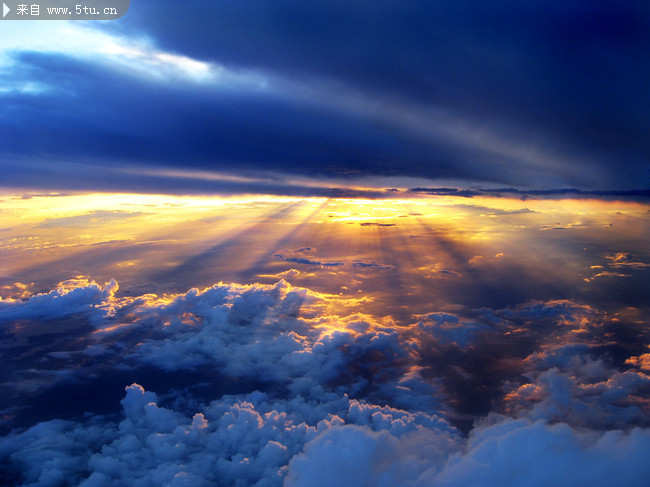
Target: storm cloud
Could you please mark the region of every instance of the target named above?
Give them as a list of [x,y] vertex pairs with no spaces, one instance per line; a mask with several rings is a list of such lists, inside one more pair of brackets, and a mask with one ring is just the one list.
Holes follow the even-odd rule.
[[[466,2],[427,5],[350,2],[300,6],[290,2],[203,5],[179,15],[169,2],[139,2],[124,18],[109,25],[72,25],[65,31],[51,24],[46,32],[8,31],[11,42],[2,50],[3,111],[0,128],[7,136],[1,155],[8,169],[3,183],[11,187],[110,190],[133,183],[124,168],[134,171],[143,190],[177,193],[245,192],[305,195],[305,189],[290,180],[329,181],[319,195],[345,191],[348,183],[370,177],[453,181],[459,186],[503,184],[530,191],[602,191],[606,197],[610,192],[647,190],[647,113],[650,108],[645,82],[649,70],[640,53],[650,46],[647,2],[606,2],[584,5],[580,2],[535,2],[524,5],[502,1],[480,6]],[[260,179],[246,183],[186,176],[170,178],[168,171],[189,169]],[[79,165],[80,170],[48,173],[50,163]],[[47,42],[48,33],[58,42]]]

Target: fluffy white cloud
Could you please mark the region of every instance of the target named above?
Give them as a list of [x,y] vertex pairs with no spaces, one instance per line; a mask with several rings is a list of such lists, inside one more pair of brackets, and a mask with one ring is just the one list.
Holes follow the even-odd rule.
[[646,371],[650,371],[650,353],[646,353],[638,356],[633,356],[626,360],[626,363],[638,367],[642,370]]
[[164,485],[188,481],[196,485],[211,485],[216,482],[231,485],[280,485],[287,472],[287,462],[302,451],[306,443],[348,423],[360,423],[364,432],[382,432],[386,438],[398,438],[427,428],[435,430],[447,443],[458,435],[449,424],[435,416],[370,405],[332,394],[317,407],[299,396],[289,400],[273,401],[266,395],[258,392],[242,397],[229,396],[214,402],[190,416],[159,406],[157,396],[136,384],[126,387],[126,395],[122,401],[123,419],[118,423],[102,417],[95,417],[84,423],[53,421],[42,423],[22,433],[12,434],[0,440],[0,456],[7,467],[4,475],[16,475],[24,485],[57,485],[63,481],[84,485]]
[[[11,370],[16,377],[40,373],[45,382],[60,374],[82,387],[90,364],[126,374],[151,366],[164,371],[187,374],[188,381],[202,370],[217,371],[224,381],[249,378],[266,391],[204,399],[187,390],[169,389],[161,398],[136,384],[127,387],[120,418],[90,414],[75,421],[47,421],[0,438],[0,480],[18,485],[281,485],[420,485],[556,485],[566,478],[569,485],[581,485],[604,477],[613,485],[641,485],[649,472],[639,450],[648,446],[649,429],[633,429],[647,424],[648,403],[644,395],[650,383],[643,366],[646,354],[630,356],[626,362],[635,369],[616,368],[601,349],[606,315],[594,308],[569,301],[532,302],[500,310],[476,310],[466,315],[434,312],[419,316],[414,325],[397,327],[387,320],[361,313],[365,301],[313,292],[281,281],[273,285],[218,284],[204,290],[169,296],[120,296],[115,280],[103,286],[81,279],[63,282],[56,290],[22,300],[0,300],[0,316],[4,324],[33,319],[55,331],[59,320],[73,317],[94,326],[94,334],[74,338],[77,349],[65,349],[58,341],[34,343],[42,356],[26,370]],[[494,407],[511,416],[490,416],[463,436],[446,418],[467,418],[455,408],[483,393],[486,379],[492,381]],[[606,457],[607,448],[629,453]],[[31,393],[42,387],[37,380],[30,389],[18,393]]]
[[8,322],[21,319],[41,319],[52,320],[79,313],[89,313],[105,304],[113,298],[115,293],[118,289],[118,283],[112,278],[103,288],[93,281],[89,282],[83,280],[80,286],[78,282],[72,283],[68,281],[62,283],[54,290],[46,294],[38,294],[30,297],[25,301],[18,299],[0,299],[0,322]]
[[[34,22],[22,27],[8,26],[4,29],[7,41],[0,49],[0,66],[9,71],[20,71],[20,64],[16,61],[22,53],[39,53],[49,55],[65,55],[131,76],[141,77],[150,82],[176,82],[209,85],[218,89],[264,90],[269,80],[257,72],[229,69],[217,63],[207,62],[158,48],[152,40],[142,36],[136,37],[120,35],[75,22],[58,22]],[[49,91],[48,85],[30,80],[0,89],[0,92],[14,91],[35,94]]]
[[228,396],[204,406],[201,412],[183,413],[160,406],[156,395],[133,383],[122,400],[123,414],[120,422],[99,416],[80,422],[50,421],[0,439],[0,455],[4,477],[19,485],[42,486],[55,485],[114,486],[198,485],[316,486],[321,485],[383,486],[538,485],[601,485],[643,485],[650,470],[644,455],[650,445],[650,430],[611,431],[575,430],[567,425],[492,416],[465,438],[440,418],[333,396],[316,409],[302,397],[272,401],[268,395],[257,392],[246,396]]
[[643,373],[630,371],[622,372],[606,370],[606,375],[599,378],[593,378],[584,369],[604,369],[603,365],[593,361],[585,364],[582,368],[576,367],[568,371],[552,368],[535,376],[533,382],[527,383],[507,395],[506,399],[511,411],[522,413],[531,418],[552,421],[563,421],[575,425],[585,425],[593,427],[622,427],[627,424],[640,424],[645,421],[650,404],[642,392],[650,386],[650,377]]
[[564,424],[550,424],[540,421],[502,419],[494,425],[475,429],[468,440],[464,450],[451,455],[445,467],[441,471],[431,470],[422,475],[414,485],[433,485],[446,487],[472,485],[544,486],[553,485],[596,485],[641,486],[645,483],[650,467],[643,459],[650,442],[650,431],[635,429],[626,434],[621,431],[600,432],[575,430]]
[[459,317],[453,314],[436,312],[420,316],[416,325],[418,332],[429,335],[439,342],[444,344],[451,343],[463,347],[468,345],[480,331],[490,328],[483,324],[459,319]]

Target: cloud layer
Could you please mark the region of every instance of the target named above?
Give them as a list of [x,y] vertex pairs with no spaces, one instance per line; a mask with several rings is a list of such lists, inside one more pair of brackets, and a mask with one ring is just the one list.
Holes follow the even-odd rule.
[[[364,300],[319,293],[280,281],[273,285],[217,284],[209,288],[170,296],[121,296],[114,280],[103,286],[77,278],[48,293],[0,301],[0,321],[4,336],[18,336],[26,323],[44,323],[50,334],[33,336],[10,372],[35,377],[31,389],[18,392],[33,409],[37,398],[51,397],[64,404],[67,414],[34,424],[19,410],[4,411],[23,425],[0,439],[1,479],[15,485],[290,485],[444,485],[530,485],[607,483],[613,485],[642,485],[650,471],[644,457],[650,442],[646,335],[622,337],[632,329],[595,308],[566,300],[526,303],[504,309],[485,309],[457,314],[430,312],[407,326],[395,326],[390,319],[363,314]],[[147,369],[170,378],[157,394],[136,383],[127,384],[120,409],[78,409],[73,400],[94,382],[140,376],[148,382]],[[78,324],[74,331],[56,329],[72,319]],[[0,383],[5,394],[16,389],[15,383]],[[238,384],[254,384],[248,392],[237,392]],[[611,333],[622,334],[613,347]],[[174,385],[176,373],[184,379]]]
[[160,406],[155,394],[134,383],[126,388],[119,421],[97,416],[82,422],[51,421],[0,439],[0,455],[5,466],[1,474],[6,481],[36,486],[73,484],[83,486],[125,485],[190,485],[325,486],[333,483],[357,486],[496,485],[600,484],[641,487],[650,471],[645,458],[650,442],[650,431],[636,428],[629,431],[580,431],[561,423],[494,417],[464,438],[438,418],[340,398],[326,404],[330,411],[318,414],[310,403],[299,397],[284,401],[271,401],[267,395],[257,392],[246,397],[227,397],[209,404],[191,416]]
[[647,63],[637,54],[649,48],[647,2],[614,2],[607,0],[586,8],[560,1],[526,4],[500,0],[479,8],[471,2],[423,5],[409,1],[403,8],[363,2],[330,2],[327,7],[302,6],[286,1],[206,5],[179,18],[170,2],[142,2],[109,26],[65,24],[7,29],[0,57],[3,107],[0,128],[8,136],[0,154],[6,164],[3,184],[16,188],[123,190],[178,193],[360,194],[347,184],[366,177],[391,178],[413,178],[427,185],[431,180],[452,181],[463,189],[478,183],[546,192],[566,191],[616,197],[622,190],[647,191],[648,125]]

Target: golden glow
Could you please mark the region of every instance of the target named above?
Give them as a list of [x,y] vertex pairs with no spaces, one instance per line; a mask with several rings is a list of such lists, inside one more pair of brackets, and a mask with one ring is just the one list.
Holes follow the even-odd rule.
[[130,327],[133,326],[133,323],[122,323],[115,325],[106,327],[93,331],[92,334],[102,334],[111,333],[117,331],[121,331]]
[[[118,194],[77,194],[23,197],[19,195],[0,195],[0,211],[3,223],[0,233],[0,296],[23,296],[15,283],[43,282],[52,285],[81,274],[102,283],[116,277],[124,291],[135,285],[137,295],[152,290],[158,294],[184,292],[191,286],[207,287],[217,282],[272,283],[282,279],[338,298],[342,307],[345,299],[366,299],[368,311],[377,316],[410,314],[433,309],[452,309],[459,300],[460,284],[471,285],[472,279],[498,277],[507,283],[506,273],[547,283],[572,281],[577,286],[593,286],[608,279],[616,279],[648,263],[649,256],[640,254],[649,231],[647,204],[590,200],[526,200],[502,198],[421,197],[383,200],[306,198],[266,196],[218,197]],[[598,245],[602,252],[586,251],[586,245]],[[637,252],[632,260],[626,253]]]

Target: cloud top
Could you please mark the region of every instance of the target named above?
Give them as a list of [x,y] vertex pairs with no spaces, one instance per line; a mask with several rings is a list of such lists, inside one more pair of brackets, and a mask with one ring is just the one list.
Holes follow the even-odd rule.
[[[32,376],[32,391],[21,391],[25,398],[57,397],[72,410],[75,395],[96,382],[139,376],[146,381],[157,375],[178,383],[153,392],[136,381],[126,383],[119,411],[99,413],[89,409],[15,429],[0,439],[1,476],[16,485],[55,485],[67,482],[85,486],[154,484],[161,485],[322,485],[341,482],[351,485],[546,485],[567,482],[576,485],[606,481],[612,485],[643,485],[649,472],[644,453],[650,445],[648,417],[646,347],[622,338],[616,361],[603,336],[612,324],[607,312],[569,300],[536,301],[506,308],[447,313],[436,311],[419,316],[411,325],[396,326],[386,318],[362,313],[364,300],[315,292],[280,280],[274,284],[218,284],[180,294],[123,296],[114,280],[103,286],[82,278],[63,282],[56,290],[24,299],[0,301],[4,334],[28,319],[50,326],[55,339],[36,340],[28,362],[17,361],[10,372],[18,377]],[[64,340],[56,324],[70,318],[91,324]],[[7,392],[15,386],[5,382],[0,385]],[[242,393],[242,383],[254,385]]]

